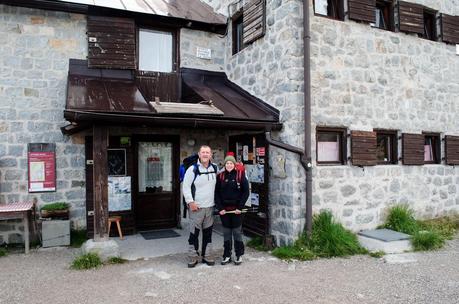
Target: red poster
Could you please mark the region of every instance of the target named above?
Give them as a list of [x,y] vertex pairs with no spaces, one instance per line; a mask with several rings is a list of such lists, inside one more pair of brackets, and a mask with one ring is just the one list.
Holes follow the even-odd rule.
[[[55,151],[32,151],[35,150],[50,150],[49,146],[40,149],[33,145],[37,144],[29,144],[28,161],[28,168],[29,192],[39,192],[56,191],[56,181],[55,158]],[[51,149],[54,150],[54,144]]]
[[265,148],[263,147],[258,147],[260,148],[256,148],[256,152],[258,156],[265,156]]

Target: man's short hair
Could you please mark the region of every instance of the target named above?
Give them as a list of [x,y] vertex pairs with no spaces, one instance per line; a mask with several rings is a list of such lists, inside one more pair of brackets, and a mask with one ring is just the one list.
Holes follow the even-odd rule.
[[209,148],[210,151],[211,149],[211,147],[207,145],[201,145],[199,149],[199,153],[203,148]]

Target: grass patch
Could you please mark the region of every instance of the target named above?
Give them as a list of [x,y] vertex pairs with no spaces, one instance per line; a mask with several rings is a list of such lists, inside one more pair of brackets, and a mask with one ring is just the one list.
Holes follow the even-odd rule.
[[378,251],[374,252],[370,252],[369,255],[372,257],[376,258],[380,258],[384,256],[385,254],[385,252],[383,251]]
[[414,249],[416,251],[433,250],[441,248],[444,244],[446,239],[439,234],[439,233],[435,231],[431,231],[425,230],[423,231],[419,231],[415,233],[412,237],[411,241]]
[[414,217],[414,211],[405,205],[397,205],[389,209],[389,213],[385,222],[384,227],[385,228],[412,235],[419,231],[419,227],[417,222]]
[[358,254],[364,254],[368,251],[360,246],[356,235],[343,227],[340,223],[334,221],[332,214],[328,211],[324,211],[313,217],[313,228],[311,237],[308,237],[305,232],[292,246],[285,246],[277,248],[272,252],[274,256],[284,259],[310,260],[319,257],[335,257],[348,256]]
[[123,264],[127,261],[126,260],[119,257],[112,257],[108,259],[107,264]]
[[87,231],[85,230],[71,230],[71,247],[78,248],[80,248],[82,245],[87,239]]
[[414,211],[403,204],[389,209],[389,214],[383,227],[412,235],[411,242],[415,251],[432,250],[442,248],[446,241],[453,238],[459,226],[459,218],[455,217],[446,217],[429,220],[419,221],[414,218]]
[[264,243],[262,238],[260,237],[255,237],[251,239],[246,243],[247,246],[255,249],[259,251],[269,251],[269,249]]
[[100,258],[97,254],[93,253],[89,253],[77,257],[72,263],[71,268],[77,270],[82,270],[96,268],[102,266],[103,264]]
[[63,210],[69,209],[69,204],[64,202],[57,202],[55,203],[47,204],[43,206],[42,206],[40,210],[48,211]]
[[3,257],[7,255],[7,250],[3,248],[0,248],[0,257]]

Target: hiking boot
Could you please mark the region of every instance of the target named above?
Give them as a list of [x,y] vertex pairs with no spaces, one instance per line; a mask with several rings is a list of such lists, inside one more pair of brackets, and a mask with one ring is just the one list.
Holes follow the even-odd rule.
[[222,262],[221,260],[221,265],[225,265],[229,264],[232,260],[231,261],[231,257],[223,257]]
[[241,256],[237,256],[234,262],[235,265],[240,265],[242,262],[242,257]]
[[208,265],[209,266],[214,266],[215,264],[215,260],[212,258],[208,256],[206,257],[202,257],[202,263],[204,263]]
[[199,256],[192,256],[194,257],[190,257],[189,261],[187,265],[188,265],[188,268],[192,268],[196,266],[198,264],[199,260]]

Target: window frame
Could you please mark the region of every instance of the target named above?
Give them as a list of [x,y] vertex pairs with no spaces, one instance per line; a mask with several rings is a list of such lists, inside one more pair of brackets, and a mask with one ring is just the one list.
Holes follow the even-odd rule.
[[[424,143],[423,148],[425,145],[425,140],[429,137],[433,139],[433,144],[432,142],[433,150],[432,148],[433,156],[433,160],[431,161],[425,161],[424,159],[424,164],[441,164],[441,138],[440,133],[428,132],[423,132],[424,138]],[[424,158],[425,160],[425,155]]]
[[[242,7],[240,10],[233,14],[231,18],[232,40],[232,55],[234,55],[242,51],[246,46],[243,42],[243,37],[244,33],[243,26],[243,12]],[[238,24],[241,27],[240,36],[238,37],[237,33]],[[236,42],[239,42],[240,47],[238,50]]]
[[[316,161],[317,165],[347,165],[347,128],[334,127],[330,127],[318,126],[316,129]],[[319,133],[335,133],[339,135],[339,157],[340,157],[339,161],[319,161],[318,153]]]
[[[154,26],[141,24],[137,24],[136,27],[136,69],[139,75],[146,76],[153,76],[159,73],[177,73],[179,69],[179,60],[178,55],[179,53],[178,30],[174,29]],[[168,72],[153,71],[145,70],[141,70],[139,64],[140,66],[140,42],[139,38],[140,34],[140,30],[155,31],[163,32],[172,34],[172,71]]]
[[[371,25],[371,27],[379,29],[393,32],[395,31],[394,12],[393,1],[391,0],[376,0],[375,7],[375,21],[374,25]],[[378,10],[379,7],[383,7],[382,13],[384,21],[386,22],[385,18],[387,18],[387,26],[386,28],[382,28],[378,26],[376,26],[376,18]]]
[[315,4],[316,0],[314,0],[313,3],[314,16],[317,16],[327,18],[334,20],[343,21],[345,20],[344,1],[345,0],[327,0],[327,4],[335,2],[338,7],[337,6],[336,16],[334,15],[332,16],[328,14],[328,4],[327,7],[327,15],[316,13]]
[[[437,41],[437,11],[429,9],[424,8],[423,13],[423,17],[424,33],[420,36],[424,39],[432,41]],[[430,35],[431,33],[432,37],[428,38],[428,29],[425,27],[427,26],[427,22],[425,21],[429,21],[429,20],[433,22],[432,27],[431,31],[430,29]],[[426,17],[431,17],[427,19],[426,18]]]
[[391,148],[390,150],[392,158],[386,161],[379,161],[376,154],[377,164],[380,165],[394,165],[398,164],[399,155],[398,154],[398,132],[399,131],[395,130],[375,129],[372,131],[376,132],[376,144],[378,149],[378,136],[382,135],[383,136],[389,136],[390,138]]

